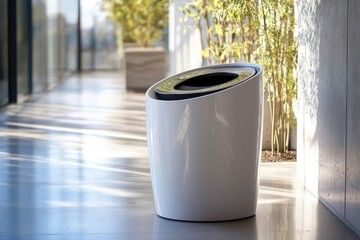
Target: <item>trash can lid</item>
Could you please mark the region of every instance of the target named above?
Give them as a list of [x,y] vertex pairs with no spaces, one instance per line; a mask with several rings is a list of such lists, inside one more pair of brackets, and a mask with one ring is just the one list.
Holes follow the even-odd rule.
[[154,87],[154,92],[159,99],[166,100],[178,100],[202,96],[208,94],[216,92],[236,85],[248,79],[256,74],[256,69],[248,66],[230,65],[225,66],[219,65],[202,68],[192,70],[172,76],[158,83]]

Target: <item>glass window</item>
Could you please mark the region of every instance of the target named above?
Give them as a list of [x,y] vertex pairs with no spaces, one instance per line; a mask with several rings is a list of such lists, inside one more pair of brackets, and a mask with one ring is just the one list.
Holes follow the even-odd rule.
[[0,0],[0,107],[8,102],[8,56],[7,51],[8,47],[7,34],[7,1],[5,0]]
[[46,5],[45,1],[41,0],[32,0],[32,21],[33,27],[32,26],[33,45],[32,55],[33,63],[33,91],[36,92],[44,91],[48,86],[48,54],[47,49],[48,44],[47,31],[47,24]]
[[77,70],[77,24],[78,2],[73,0],[33,0],[33,66],[34,88],[40,89],[43,88],[51,88],[59,83],[67,75]]
[[24,1],[17,1],[16,18],[17,16],[17,90],[18,94],[23,94],[28,93],[29,89],[29,55],[28,57],[29,52],[28,50],[29,46],[28,31],[29,31],[28,27],[27,16],[28,12],[27,7],[27,3]]
[[101,11],[100,0],[81,0],[81,28],[82,40],[82,70],[115,70],[120,68],[120,57],[118,51],[116,31],[116,28],[113,22],[108,19],[107,12]]

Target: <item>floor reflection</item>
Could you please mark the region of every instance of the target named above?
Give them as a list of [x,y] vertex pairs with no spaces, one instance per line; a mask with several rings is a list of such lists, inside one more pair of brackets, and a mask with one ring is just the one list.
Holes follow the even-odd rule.
[[24,104],[10,105],[0,113],[0,239],[249,239],[356,239],[355,235],[299,184],[295,179],[296,164],[262,164],[261,169],[261,181],[257,214],[253,217],[236,221],[216,223],[193,223],[168,220],[156,216],[152,193],[151,180],[147,154],[145,120],[145,98],[143,93],[126,93],[121,75],[117,73],[91,73],[78,76],[73,76],[52,92],[33,97]]

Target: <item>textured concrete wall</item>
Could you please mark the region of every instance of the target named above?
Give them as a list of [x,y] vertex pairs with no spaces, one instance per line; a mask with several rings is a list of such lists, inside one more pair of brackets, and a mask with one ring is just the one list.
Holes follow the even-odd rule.
[[355,225],[356,228],[360,230],[360,43],[360,27],[359,23],[360,9],[360,2],[357,0],[348,0],[349,7],[348,18],[348,70],[347,93],[347,142],[346,187],[346,219],[350,222]]
[[360,199],[360,177],[359,150],[360,117],[358,104],[360,99],[359,82],[359,60],[360,48],[358,43],[360,39],[356,16],[360,16],[359,5],[356,1],[338,0],[319,0],[313,1],[301,0],[297,2],[299,54],[299,68],[298,75],[299,79],[298,106],[298,175],[300,180],[304,182],[305,186],[311,191],[338,216],[350,226],[360,231],[360,209],[359,205]]

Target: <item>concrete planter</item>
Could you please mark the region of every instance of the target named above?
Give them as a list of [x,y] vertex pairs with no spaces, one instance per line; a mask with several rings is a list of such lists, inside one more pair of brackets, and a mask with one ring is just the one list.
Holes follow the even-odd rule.
[[129,90],[134,90],[143,91],[149,88],[149,87],[165,77],[166,75],[166,54],[164,48],[150,48],[130,47],[124,49],[125,62],[126,82],[126,88]]

